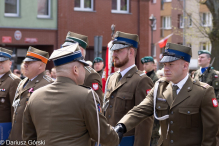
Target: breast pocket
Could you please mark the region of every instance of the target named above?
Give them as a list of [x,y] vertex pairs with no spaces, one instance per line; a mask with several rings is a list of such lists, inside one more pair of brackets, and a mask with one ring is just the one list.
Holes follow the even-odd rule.
[[115,111],[118,112],[126,112],[133,108],[135,104],[133,98],[133,93],[125,92],[120,93],[122,92],[118,93],[117,92],[115,106]]
[[195,108],[195,107],[193,108],[179,108],[179,110],[180,118],[179,116],[180,122],[180,127],[183,128],[193,128],[200,127],[201,125],[201,118],[199,110],[199,108]]
[[156,113],[158,117],[161,117],[169,114],[169,111],[168,113],[169,109],[169,106],[167,102],[165,101],[161,101],[157,100],[156,105]]

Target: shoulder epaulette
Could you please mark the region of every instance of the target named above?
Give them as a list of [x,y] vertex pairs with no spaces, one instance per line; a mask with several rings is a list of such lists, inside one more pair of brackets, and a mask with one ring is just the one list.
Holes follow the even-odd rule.
[[12,73],[11,74],[10,72],[9,77],[13,80],[17,78],[20,78],[18,77]]
[[204,88],[208,88],[210,85],[206,83],[194,80],[193,83]]
[[147,75],[145,73],[139,70],[136,72],[139,76]]
[[50,82],[54,80],[50,77],[46,75],[44,75],[43,78],[49,82]]
[[85,67],[86,70],[90,73],[91,73],[90,69],[87,67]]

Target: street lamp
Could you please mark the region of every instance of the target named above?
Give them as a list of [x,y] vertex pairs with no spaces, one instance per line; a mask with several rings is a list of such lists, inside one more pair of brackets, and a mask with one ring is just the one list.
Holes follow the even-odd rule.
[[153,57],[154,54],[153,53],[154,44],[153,43],[153,29],[156,24],[155,23],[156,19],[153,15],[152,13],[150,17],[149,18],[149,19],[151,22],[151,26],[150,24],[151,28],[151,56]]

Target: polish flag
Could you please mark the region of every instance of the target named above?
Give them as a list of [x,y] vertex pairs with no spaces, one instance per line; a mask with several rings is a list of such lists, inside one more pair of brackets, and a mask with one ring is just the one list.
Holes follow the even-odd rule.
[[168,39],[170,37],[174,34],[173,33],[169,35],[163,39],[158,42],[160,48],[161,48],[165,47]]
[[107,79],[110,74],[114,72],[114,67],[112,65],[112,58],[113,52],[109,49],[111,48],[113,44],[112,45],[112,41],[110,41],[107,46],[106,54],[106,58],[105,62],[106,66],[105,65],[104,71],[102,77],[102,90],[104,94],[105,92],[105,86]]

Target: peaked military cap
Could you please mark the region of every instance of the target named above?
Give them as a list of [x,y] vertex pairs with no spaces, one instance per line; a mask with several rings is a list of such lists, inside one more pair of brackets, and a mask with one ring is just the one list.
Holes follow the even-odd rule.
[[71,45],[77,43],[79,43],[80,46],[85,49],[88,47],[88,37],[84,35],[79,34],[72,32],[69,31],[67,34],[65,42],[62,46],[63,47]]
[[165,50],[164,54],[163,52],[163,57],[160,62],[162,63],[175,61],[176,60],[182,59],[188,62],[190,62],[190,60],[192,56],[192,52],[190,47],[185,46],[177,44],[169,43],[167,43]]
[[199,52],[198,50],[198,55],[204,54],[208,54],[211,55],[211,53],[207,50],[200,50]]
[[27,52],[26,57],[24,60],[25,61],[41,61],[46,64],[47,64],[49,56],[49,53],[45,51],[40,50],[30,46]]
[[138,47],[139,42],[139,38],[137,34],[124,33],[124,32],[117,31],[114,38],[112,47],[111,48],[112,51],[125,48],[129,47],[133,47],[137,49]]
[[101,57],[97,57],[93,60],[93,64],[99,62],[103,62],[103,59]]
[[141,61],[142,64],[149,62],[154,62],[154,60],[152,56],[146,56],[142,58]]
[[0,47],[0,61],[5,61],[11,59],[12,56],[11,56],[13,52],[13,51]]
[[83,57],[80,50],[79,45],[77,42],[76,44],[75,44],[65,47],[55,50],[54,50],[49,59],[52,60],[53,60],[55,66],[58,66],[66,64],[71,62],[76,61],[83,63],[85,66],[89,66],[88,62],[87,64]]

